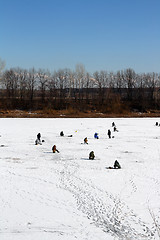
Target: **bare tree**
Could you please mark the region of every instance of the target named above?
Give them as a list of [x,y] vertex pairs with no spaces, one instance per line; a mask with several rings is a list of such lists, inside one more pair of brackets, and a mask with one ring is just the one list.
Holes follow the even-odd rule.
[[155,73],[149,73],[145,75],[145,85],[148,89],[149,91],[148,100],[149,100],[151,105],[153,106],[154,102],[154,93],[156,85],[158,81],[157,76]]
[[35,69],[33,68],[29,70],[27,77],[27,88],[29,100],[31,101],[32,104],[33,99],[36,86],[37,80],[37,74]]
[[121,95],[121,92],[123,91],[121,91],[124,86],[123,79],[123,73],[122,75],[121,71],[117,71],[116,78],[115,88],[117,88],[119,94]]
[[128,100],[131,101],[132,101],[133,93],[134,84],[135,80],[135,75],[136,75],[134,71],[135,70],[128,68],[130,69],[127,69],[125,70],[123,75],[125,83],[126,89],[127,87],[128,95]]
[[64,96],[64,91],[63,91],[65,86],[65,82],[64,71],[65,70],[61,69],[57,71],[56,74],[57,86],[59,90],[59,98],[61,99],[66,96]]
[[96,71],[93,75],[95,80],[97,84],[98,90],[98,96],[99,106],[103,106],[101,105],[105,102],[103,101],[108,98],[108,93],[107,91],[109,88],[108,89],[109,85],[109,80],[107,71],[99,71],[101,72]]
[[18,73],[14,70],[16,69],[12,69],[5,71],[3,78],[3,83],[6,89],[7,97],[11,98],[12,96],[12,98],[17,96],[18,80]]
[[18,78],[18,87],[20,99],[22,100],[24,99],[26,95],[27,79],[27,70],[22,70],[24,69],[17,68],[16,70],[16,74]]
[[50,100],[56,99],[57,95],[56,93],[57,85],[56,76],[55,72],[51,75],[50,76],[48,82],[49,96]]
[[2,79],[2,74],[5,67],[5,62],[1,60],[1,57],[0,59],[0,82]]
[[39,86],[41,98],[41,103],[44,103],[45,101],[45,97],[46,91],[48,80],[49,72],[44,71],[46,70],[39,69],[38,74],[37,72],[37,77],[39,82]]
[[86,71],[84,65],[82,64],[77,64],[76,67],[75,75],[77,86],[79,90],[79,100],[82,100],[84,96],[83,90],[85,82]]

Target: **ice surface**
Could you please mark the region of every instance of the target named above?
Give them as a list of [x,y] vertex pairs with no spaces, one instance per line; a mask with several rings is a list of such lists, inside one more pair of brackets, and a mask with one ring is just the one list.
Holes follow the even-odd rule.
[[[154,125],[159,119],[151,118],[131,119],[125,118],[108,118],[80,119],[0,119],[0,234],[0,240],[62,240],[71,240],[75,239],[82,240],[116,240],[120,239],[139,240],[159,239],[158,234],[158,228],[160,212],[160,127]],[[116,158],[123,168],[116,170],[106,168],[113,165]],[[36,136],[40,132],[44,141],[41,145],[35,145]],[[93,150],[95,154],[95,160],[88,160],[89,154]],[[60,153],[52,154],[52,146],[55,144]],[[112,122],[115,122],[118,132],[113,132]],[[110,140],[107,135],[108,129],[111,129],[112,135]],[[99,132],[99,139],[94,139],[94,132]],[[84,137],[88,137],[88,144],[83,144]],[[65,137],[60,137],[60,131],[64,131]]]

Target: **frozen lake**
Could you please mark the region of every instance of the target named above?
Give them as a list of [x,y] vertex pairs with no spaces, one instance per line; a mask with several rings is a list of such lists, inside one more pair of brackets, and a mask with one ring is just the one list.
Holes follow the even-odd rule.
[[[127,118],[63,119],[0,119],[0,225],[0,240],[63,240],[105,240],[116,240],[120,239],[127,240],[141,240],[160,239],[159,227],[160,221],[160,127],[154,125],[160,119],[152,118]],[[113,165],[117,158],[122,168],[117,170],[106,168]],[[35,145],[36,136],[40,132],[44,141],[41,145]],[[89,153],[92,149],[95,154],[95,160],[89,160]],[[55,143],[60,153],[52,153],[52,147]],[[117,126],[118,132],[114,132],[112,125],[113,120]],[[110,128],[113,137],[108,139],[107,132]],[[94,132],[99,133],[99,139],[94,139]],[[88,137],[88,144],[83,143],[84,137]],[[60,138],[60,131],[64,132],[65,136]]]

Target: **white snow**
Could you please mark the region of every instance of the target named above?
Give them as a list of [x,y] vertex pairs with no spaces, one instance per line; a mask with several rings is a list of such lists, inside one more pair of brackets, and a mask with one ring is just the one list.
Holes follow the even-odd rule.
[[[39,119],[0,119],[0,234],[0,240],[52,240],[75,240],[116,240],[120,239],[127,240],[159,239],[160,209],[160,127],[154,124],[160,119],[152,118],[131,119],[126,118],[64,119]],[[36,136],[40,132],[45,142],[41,145],[35,145]],[[116,158],[123,168],[116,170],[106,168],[113,165]],[[95,160],[88,160],[89,153],[92,149],[96,155]],[[52,147],[55,143],[60,153],[52,153]],[[113,132],[112,124],[113,120],[117,126],[118,132]],[[107,132],[110,128],[112,132],[112,138],[108,139]],[[99,132],[99,139],[94,139],[94,132]],[[83,143],[84,137],[88,137],[88,145]],[[60,137],[60,131],[64,131],[65,137]],[[66,137],[72,133],[73,137]]]

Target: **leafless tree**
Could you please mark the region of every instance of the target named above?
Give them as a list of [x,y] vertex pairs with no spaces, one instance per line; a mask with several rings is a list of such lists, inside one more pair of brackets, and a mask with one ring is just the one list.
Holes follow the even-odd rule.
[[38,77],[35,69],[33,68],[29,70],[27,77],[27,90],[29,99],[31,102],[32,104],[33,99],[36,86],[37,81],[37,77]]
[[51,102],[54,98],[56,101],[57,94],[57,90],[56,92],[57,87],[57,83],[56,74],[54,71],[54,73],[50,75],[48,82],[49,96]]
[[[60,69],[52,74],[48,71],[40,69],[37,71],[33,68],[28,71],[23,69],[18,68],[7,70],[3,73],[4,63],[0,58],[0,75],[3,76],[1,82],[1,91],[5,97],[13,99],[14,105],[15,106],[20,103],[19,99],[28,106],[33,106],[33,100],[37,107],[39,105],[58,109],[66,108],[72,104],[77,109],[85,110],[88,106],[93,109],[98,109],[102,111],[106,109],[112,110],[124,105],[124,104],[132,110],[136,108],[140,110],[144,110],[148,108],[159,108],[160,106],[159,102],[160,94],[158,90],[160,86],[160,74],[154,73],[144,73],[138,74],[129,68],[125,70],[117,71],[118,72],[97,71],[91,74],[86,71],[84,65],[80,64],[76,65],[75,71],[71,71],[70,69]],[[37,96],[41,98],[41,102],[39,102]]]
[[16,75],[18,78],[18,90],[20,99],[22,100],[24,99],[26,95],[27,79],[27,70],[22,70],[24,69],[17,68],[16,71]]
[[125,85],[127,89],[128,93],[128,100],[131,101],[132,99],[133,91],[135,80],[135,75],[136,75],[134,70],[130,68],[129,68],[125,70],[124,73],[124,77]]
[[47,85],[48,81],[49,71],[44,71],[46,70],[39,69],[39,71],[37,73],[37,77],[39,85],[40,92],[41,98],[41,103],[44,103],[45,101],[45,97]]
[[0,57],[0,80],[1,82],[2,78],[3,71],[5,67],[5,62],[3,60],[2,61]]
[[12,98],[16,97],[17,93],[18,83],[18,73],[14,70],[16,69],[9,69],[11,70],[6,70],[3,77],[3,83],[6,89],[7,97]]
[[109,91],[106,90],[109,90],[109,79],[107,71],[99,71],[101,72],[96,71],[93,75],[95,80],[97,84],[98,90],[98,96],[99,106],[101,106],[108,97],[108,95]]
[[123,78],[124,80],[123,75],[124,74],[120,71],[117,71],[116,77],[115,80],[116,78],[115,85],[115,89],[116,87],[118,92],[121,96],[121,91],[124,86]]
[[84,95],[83,90],[85,82],[86,76],[86,72],[85,68],[83,64],[77,64],[76,66],[75,77],[76,81],[77,85],[76,83],[78,90],[79,88],[79,100],[83,100]]

